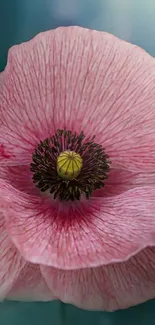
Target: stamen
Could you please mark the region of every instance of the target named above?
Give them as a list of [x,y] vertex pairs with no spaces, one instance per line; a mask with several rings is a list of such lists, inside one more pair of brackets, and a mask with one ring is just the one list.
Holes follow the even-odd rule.
[[94,142],[94,136],[86,139],[83,132],[78,135],[65,129],[63,130],[57,130],[57,133],[50,138],[44,140],[39,143],[33,154],[30,169],[33,173],[33,181],[42,192],[49,191],[54,199],[58,198],[61,200],[79,200],[83,194],[88,199],[95,190],[104,186],[104,181],[107,177],[110,167],[109,157],[105,153],[101,145]]

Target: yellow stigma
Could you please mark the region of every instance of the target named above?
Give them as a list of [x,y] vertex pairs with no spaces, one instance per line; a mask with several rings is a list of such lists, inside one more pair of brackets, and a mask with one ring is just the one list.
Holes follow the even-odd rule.
[[77,177],[80,173],[82,166],[82,161],[83,161],[80,155],[77,153],[73,151],[64,151],[58,156],[57,161],[57,172],[60,177],[66,180],[71,180]]

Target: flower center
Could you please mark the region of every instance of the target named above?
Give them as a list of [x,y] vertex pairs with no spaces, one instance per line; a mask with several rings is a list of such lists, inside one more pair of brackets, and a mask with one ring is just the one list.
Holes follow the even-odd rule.
[[65,129],[63,130],[57,130],[56,134],[49,138],[39,143],[32,156],[32,162],[30,165],[30,169],[33,174],[33,181],[42,192],[49,191],[54,199],[58,198],[60,200],[79,200],[83,194],[88,199],[95,190],[104,187],[104,181],[107,177],[110,167],[109,159],[101,145],[94,142],[95,137],[87,138],[86,139],[82,131],[79,135]]
[[65,151],[61,153],[60,154],[57,159],[57,172],[58,174],[62,179],[69,180],[75,179],[80,173],[82,166],[82,159],[80,155],[73,151]]

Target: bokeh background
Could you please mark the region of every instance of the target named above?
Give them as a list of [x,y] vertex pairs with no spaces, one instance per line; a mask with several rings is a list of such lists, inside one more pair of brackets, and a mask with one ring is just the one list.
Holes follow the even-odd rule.
[[[142,47],[152,55],[155,56],[155,0],[58,0],[0,0],[0,72],[4,69],[6,63],[8,50],[12,45],[26,41],[35,36],[38,32],[62,26],[78,25],[92,29],[103,30],[114,34],[123,39],[136,44]],[[40,325],[77,325],[81,324],[98,325],[155,325],[155,302],[153,300],[142,305],[126,310],[113,313],[99,312],[90,312],[81,310],[69,305],[65,305],[61,302],[41,303],[32,303],[4,302],[0,304],[0,325],[31,325],[35,324]]]

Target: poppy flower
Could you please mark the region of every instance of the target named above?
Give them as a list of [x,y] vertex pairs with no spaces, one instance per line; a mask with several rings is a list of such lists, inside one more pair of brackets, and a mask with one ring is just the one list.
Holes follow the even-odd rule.
[[155,297],[155,111],[155,60],[143,50],[106,33],[84,29],[79,27],[69,27],[41,33],[32,40],[11,48],[9,52],[7,65],[0,78],[0,177],[1,181],[0,194],[1,201],[0,252],[0,299],[33,300],[48,300],[57,299],[74,304],[82,308],[91,309],[116,310],[134,305]]

